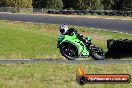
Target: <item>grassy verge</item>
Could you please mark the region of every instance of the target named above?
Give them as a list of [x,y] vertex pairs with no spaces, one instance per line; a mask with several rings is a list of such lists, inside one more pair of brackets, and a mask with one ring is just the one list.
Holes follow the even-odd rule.
[[[0,24],[0,48],[1,46],[0,53],[0,58],[42,58],[50,56],[53,57],[56,55],[58,55],[60,56],[58,51],[56,47],[56,41],[57,37],[56,34],[53,34],[49,32],[45,32],[46,29],[47,31],[48,26],[51,26],[51,25],[45,26],[47,25],[45,25],[30,23],[15,22],[1,21]],[[54,27],[54,26],[51,27],[55,28]]]
[[[76,17],[80,17],[84,18],[82,17],[87,18],[99,18],[108,19],[112,19],[125,20],[132,20],[132,17],[131,17],[127,16],[129,17],[119,16],[107,16],[103,15],[105,16],[101,15],[95,15],[97,14],[93,15],[82,15],[84,14],[80,15],[69,15],[55,14],[42,14],[40,15],[45,15],[58,16],[67,16]],[[39,15],[41,14],[37,14],[35,15]]]
[[[83,86],[78,85],[76,82],[76,71],[80,65],[78,64],[57,64],[38,63],[37,63],[35,64],[24,64],[6,65],[0,65],[0,87],[3,88],[55,88],[53,87],[60,88],[130,88],[132,87],[132,83],[128,84],[87,84]],[[128,74],[132,75],[131,68],[132,70],[132,64],[114,64],[108,65],[94,64],[90,64],[88,65],[83,65],[83,66],[87,72],[87,74]]]
[[[46,58],[63,59],[63,57],[61,56],[59,51],[56,46],[57,44],[57,35],[59,34],[59,30],[58,29],[59,25],[47,24],[32,23],[9,21],[5,21],[1,20],[0,23],[0,48],[1,46],[0,53],[0,58],[3,59],[13,59],[30,58],[32,59],[33,58],[35,59]],[[93,40],[92,39],[93,43],[101,47],[106,51],[107,51],[106,40],[111,38],[118,39],[122,38],[122,39],[126,38],[128,39],[132,39],[132,35],[107,31],[99,30],[92,28],[79,27],[75,26],[69,26],[76,28],[78,31],[86,36],[87,35],[92,36]]]

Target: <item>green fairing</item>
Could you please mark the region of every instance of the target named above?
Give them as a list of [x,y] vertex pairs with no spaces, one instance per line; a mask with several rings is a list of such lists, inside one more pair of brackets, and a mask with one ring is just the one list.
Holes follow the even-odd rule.
[[[70,35],[59,35],[58,38],[58,45],[57,46],[59,49],[64,42],[68,42],[74,45],[74,47],[75,45],[78,50],[78,56],[82,55],[85,56],[89,56],[89,51],[84,43],[78,39],[75,33],[73,33],[73,34],[69,36]],[[87,40],[91,41],[91,37],[87,37]]]

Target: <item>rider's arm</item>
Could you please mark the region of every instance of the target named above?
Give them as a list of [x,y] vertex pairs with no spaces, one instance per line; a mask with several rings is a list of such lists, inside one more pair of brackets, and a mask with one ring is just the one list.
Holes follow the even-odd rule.
[[77,30],[73,28],[70,28],[70,30],[69,28],[65,34],[70,35],[74,32],[75,33],[77,33]]

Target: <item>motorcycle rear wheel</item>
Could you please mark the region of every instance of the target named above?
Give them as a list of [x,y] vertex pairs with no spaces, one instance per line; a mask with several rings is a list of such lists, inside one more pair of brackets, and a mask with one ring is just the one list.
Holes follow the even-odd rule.
[[90,56],[96,60],[104,60],[105,58],[105,54],[101,48],[94,46],[92,47],[95,48],[91,51],[90,52]]

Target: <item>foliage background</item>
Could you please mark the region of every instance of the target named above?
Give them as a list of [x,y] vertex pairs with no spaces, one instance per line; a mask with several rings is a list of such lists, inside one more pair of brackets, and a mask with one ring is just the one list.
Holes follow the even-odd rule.
[[55,9],[59,10],[64,9],[68,9],[83,10],[87,10],[85,9],[92,10],[117,10],[132,11],[132,0],[0,0],[0,7],[17,7],[28,8],[32,7],[37,8]]

